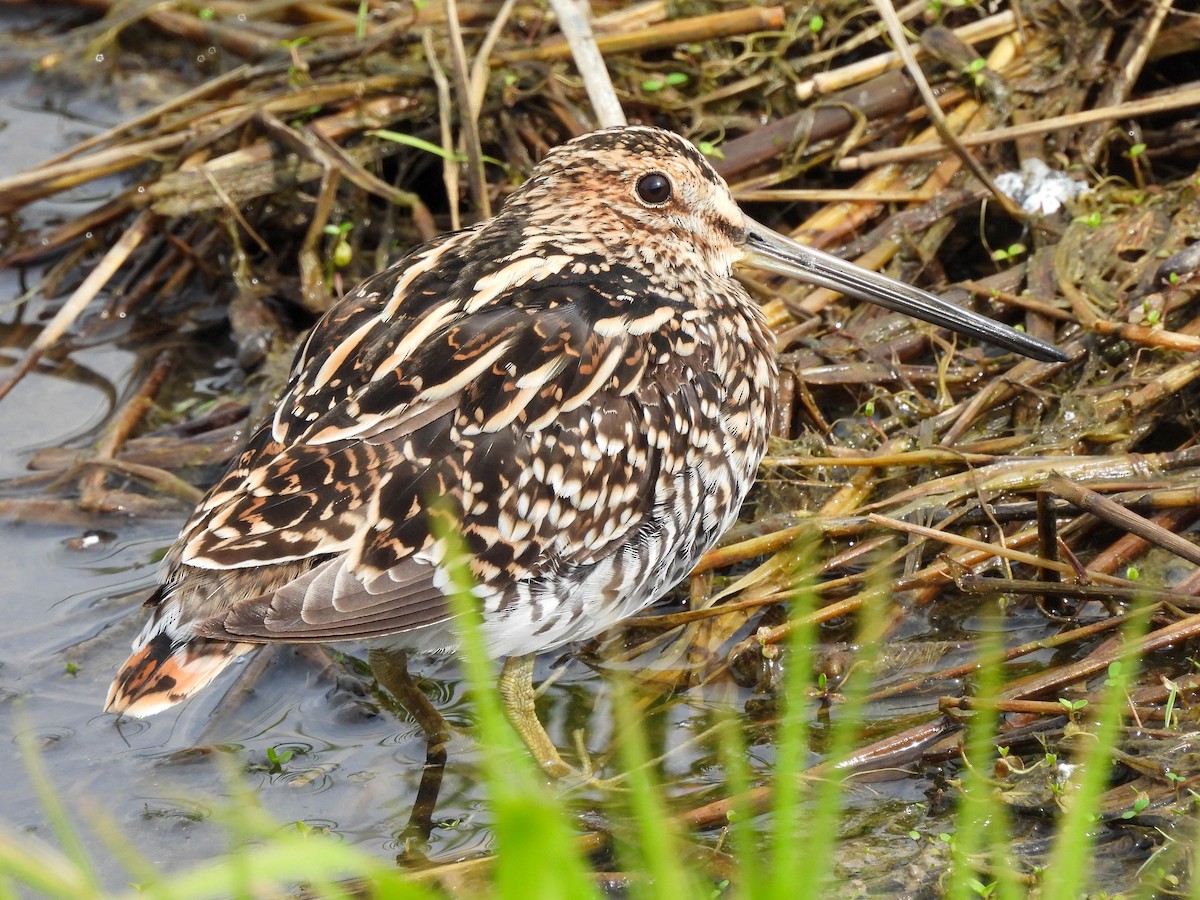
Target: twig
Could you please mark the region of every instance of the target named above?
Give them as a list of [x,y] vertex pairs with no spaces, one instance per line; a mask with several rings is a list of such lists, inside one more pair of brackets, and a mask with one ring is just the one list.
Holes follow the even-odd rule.
[[158,218],[148,211],[143,211],[110,249],[49,322],[44,326],[22,358],[0,384],[0,399],[4,398],[25,374],[29,372],[45,352],[58,342],[96,295],[111,279],[145,237],[150,234]]
[[1200,547],[1184,538],[1167,530],[1116,502],[1056,474],[1047,479],[1046,488],[1058,496],[1118,527],[1136,535],[1153,544],[1164,548],[1186,560],[1200,565]]
[[1015,202],[997,188],[991,178],[976,158],[970,154],[947,124],[946,118],[908,43],[903,27],[890,0],[871,0],[886,24],[895,47],[909,74],[913,79],[922,98],[931,122],[945,143],[950,146],[961,161],[989,191],[1002,208],[1013,218],[1019,221],[1025,221],[1026,215]]
[[[976,540],[964,536],[929,528],[886,516],[872,513],[866,516],[871,523],[899,531],[938,541],[946,544],[986,553],[995,557],[1044,569],[1052,569],[1073,576],[1076,571],[1069,564],[1045,559],[1036,555],[1011,548]],[[1097,573],[1093,580],[1099,583],[1110,584],[1120,587],[1128,586],[1127,580]]]
[[[1033,653],[1067,646],[1073,643],[1090,640],[1099,635],[1116,631],[1138,614],[1130,614],[1114,616],[1009,648],[1003,654],[1003,662],[1011,662]],[[889,685],[868,695],[868,701],[875,702],[919,690],[928,685],[966,677],[980,670],[979,660],[972,661],[922,675],[900,683]],[[1035,584],[1040,591],[1047,586],[1039,582]],[[976,581],[987,581],[992,579],[976,579]]]
[[434,82],[438,101],[440,142],[443,150],[442,165],[443,184],[446,190],[452,230],[457,231],[462,227],[460,204],[459,158],[455,150],[452,125],[453,107],[449,82],[438,58],[432,31],[426,28],[422,34],[423,46]]
[[[596,45],[603,56],[632,53],[723,37],[761,31],[777,31],[785,25],[785,12],[782,6],[748,8],[669,22],[630,34],[604,35],[596,38]],[[495,55],[493,66],[522,61],[550,61],[570,58],[572,51],[565,39],[561,41],[548,41],[537,47],[510,51]]]
[[[1095,122],[1146,116],[1200,105],[1200,88],[1191,88],[1167,95],[1059,116],[1028,123],[962,136],[960,140],[965,147],[984,146],[1042,134]],[[892,149],[859,154],[841,160],[836,164],[843,170],[872,169],[881,165],[915,160],[943,154],[948,148],[937,142],[923,142]]]
[[625,125],[627,121],[591,28],[589,7],[586,0],[550,0],[560,28],[570,48],[572,57],[581,76],[599,126]]
[[[1131,23],[1131,28],[1125,39],[1117,64],[1119,68],[1115,77],[1107,81],[1092,106],[1106,107],[1125,99],[1139,78],[1150,51],[1175,0],[1157,0],[1150,8],[1147,15],[1135,17]],[[1083,161],[1089,166],[1093,166],[1107,141],[1107,129],[1090,128],[1080,141]]]
[[[116,414],[108,420],[102,439],[96,444],[94,462],[107,463],[112,462],[117,453],[149,409],[176,361],[176,354],[168,350],[159,353],[149,372]],[[81,495],[80,504],[83,509],[91,510],[96,508],[95,498],[103,491],[106,473],[103,468],[95,468],[81,479],[80,490]]]
[[75,186],[81,183],[124,171],[146,162],[164,151],[177,149],[193,136],[185,133],[173,133],[98,152],[91,155],[33,169],[5,179],[0,179],[0,215],[11,213],[31,201]]
[[114,33],[144,18],[167,33],[192,43],[207,46],[215,44],[235,55],[250,59],[264,59],[282,52],[279,41],[261,36],[242,24],[228,24],[212,20],[207,21],[194,14],[177,11],[172,4],[146,4],[128,5],[116,0],[82,0],[82,4],[104,10],[110,14],[119,12],[123,17],[118,26],[111,29]]
[[[890,51],[826,72],[820,73],[805,81],[798,83],[795,88],[797,98],[804,102],[815,96],[846,88],[901,66],[904,59],[895,51]],[[1010,11],[1005,11],[951,30],[954,35],[968,44],[975,44],[1001,36],[1010,32],[1016,27],[1014,14]],[[927,51],[919,46],[914,50],[917,56],[927,55]]]
[[490,200],[485,179],[477,116],[477,112],[472,101],[472,94],[456,0],[446,0],[447,20],[451,67],[459,108],[460,140],[465,149],[467,160],[466,167],[468,183],[475,209],[479,217],[485,219],[491,216]]
[[481,114],[488,84],[491,54],[516,4],[516,0],[505,0],[488,30],[476,53],[470,72],[470,105],[471,115],[477,119]]

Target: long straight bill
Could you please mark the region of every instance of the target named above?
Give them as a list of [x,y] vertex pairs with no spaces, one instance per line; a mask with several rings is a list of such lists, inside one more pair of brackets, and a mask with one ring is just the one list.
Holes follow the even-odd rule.
[[801,244],[747,218],[747,231],[744,246],[746,264],[758,269],[798,279],[885,307],[1044,362],[1063,362],[1070,359],[1063,351],[1044,341],[946,301],[922,290],[862,268],[835,256]]

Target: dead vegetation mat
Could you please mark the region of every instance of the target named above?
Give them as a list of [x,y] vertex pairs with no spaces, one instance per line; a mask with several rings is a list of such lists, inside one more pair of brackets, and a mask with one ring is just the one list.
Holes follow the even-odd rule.
[[[970,5],[920,1],[899,8],[924,75],[897,64],[876,11],[855,0],[808,8],[652,2],[593,5],[597,42],[629,119],[669,127],[701,145],[757,219],[1056,341],[1072,361],[1048,365],[955,344],[945,333],[802,286],[749,280],[777,333],[783,375],[775,439],[742,522],[694,573],[687,604],[650,611],[625,636],[626,646],[660,653],[652,679],[664,692],[728,677],[770,698],[789,627],[779,607],[806,581],[815,587],[829,704],[854,649],[853,615],[869,602],[884,605],[884,652],[871,701],[924,695],[926,715],[876,728],[854,756],[854,771],[940,765],[960,754],[974,662],[971,640],[903,640],[907,621],[938,607],[968,619],[988,607],[1042,617],[1038,639],[1009,647],[1000,742],[1018,757],[1057,747],[1076,725],[1058,700],[1091,698],[1117,654],[1119,630],[1132,615],[1145,616],[1143,673],[1126,709],[1128,753],[1104,805],[1113,820],[1161,838],[1200,777],[1195,755],[1200,556],[1193,531],[1200,514],[1200,200],[1200,83],[1195,82],[1200,19],[1167,3],[1036,2],[990,15]],[[549,147],[592,127],[582,80],[548,10],[523,3],[300,3],[139,6],[80,0],[72,24],[5,38],[53,85],[103,84],[136,96],[146,71],[160,66],[183,88],[33,170],[0,178],[4,265],[27,271],[30,288],[8,326],[0,393],[36,367],[64,367],[73,349],[109,339],[141,349],[143,369],[91,444],[38,452],[30,475],[4,485],[0,513],[8,519],[93,525],[124,515],[182,515],[229,457],[284,376],[296,339],[343,291],[430,235],[486,217]],[[1055,211],[1022,209],[984,182],[1038,160],[1088,189]],[[45,200],[103,188],[104,200],[70,221],[44,213]],[[690,826],[719,828],[728,799],[679,813]],[[1120,817],[1136,794],[1150,798],[1133,819]],[[1057,799],[1020,792],[1042,813]],[[939,124],[918,87],[926,79]]]

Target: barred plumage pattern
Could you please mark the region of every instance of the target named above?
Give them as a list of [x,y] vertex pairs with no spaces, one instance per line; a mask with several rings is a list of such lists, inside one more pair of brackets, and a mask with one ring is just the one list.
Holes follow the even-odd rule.
[[[262,642],[392,637],[421,649],[452,648],[444,547],[433,517],[461,529],[483,614],[487,644],[496,657],[536,652],[592,636],[655,600],[685,575],[734,519],[765,449],[777,374],[772,338],[755,304],[732,276],[746,222],[724,184],[692,145],[657,128],[627,128],[593,133],[553,150],[492,220],[423,245],[352,292],[312,330],[274,415],[203,500],[170,553],[152,617],[110,693],[109,708],[138,715],[158,711],[203,686],[233,657]],[[675,190],[666,205],[643,203],[632,187],[649,172],[666,175]]]

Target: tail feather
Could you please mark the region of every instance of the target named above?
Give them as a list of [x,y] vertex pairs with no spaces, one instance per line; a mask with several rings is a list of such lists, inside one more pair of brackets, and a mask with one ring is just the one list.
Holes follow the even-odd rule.
[[131,654],[119,671],[110,688],[105,706],[105,711],[137,717],[148,716],[162,711],[203,689],[233,660],[258,646],[254,644],[173,635],[170,620],[154,618],[135,643]]

